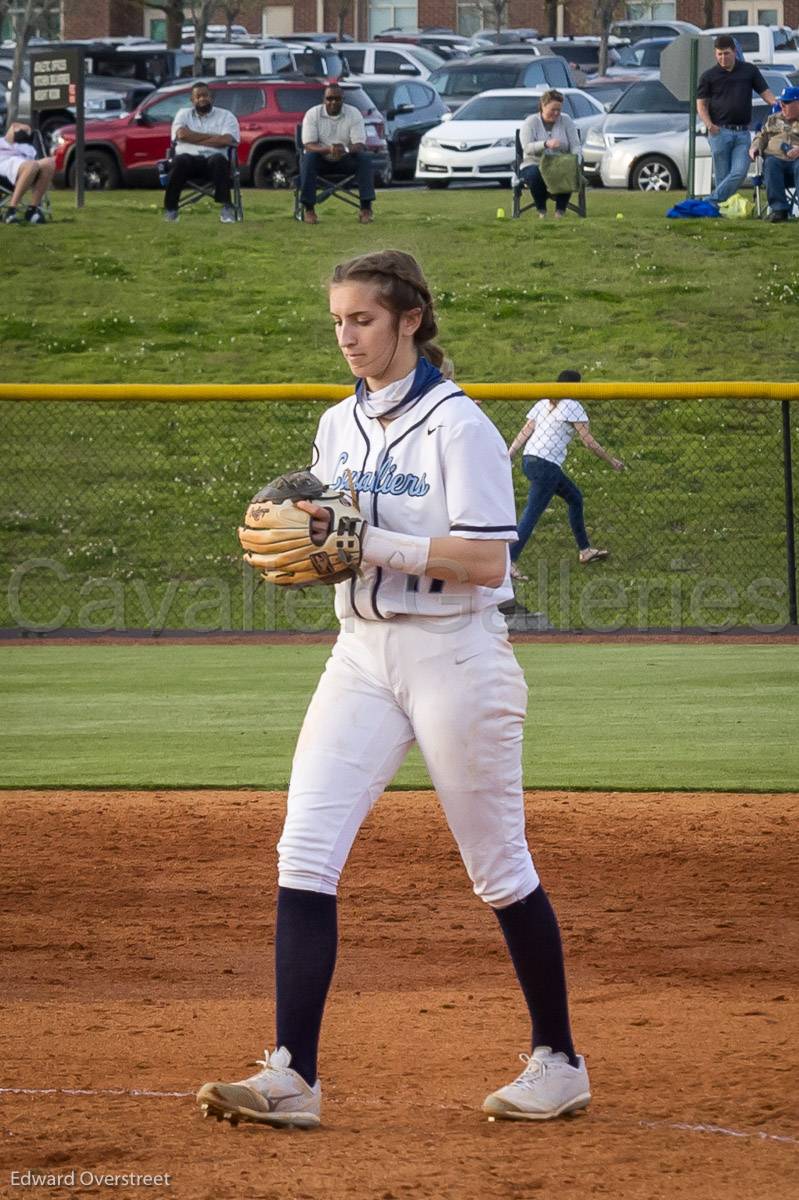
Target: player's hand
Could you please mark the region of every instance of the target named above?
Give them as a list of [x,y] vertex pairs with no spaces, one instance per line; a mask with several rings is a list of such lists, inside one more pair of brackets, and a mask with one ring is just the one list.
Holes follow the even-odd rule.
[[557,150],[561,147],[561,143],[558,139],[550,138],[545,143],[545,148],[553,150]]
[[790,160],[796,160],[799,156],[799,147],[794,147],[787,153],[786,157]]
[[330,511],[310,501],[303,500],[295,502],[296,507],[311,515],[310,532],[312,540],[321,544],[330,533],[331,517]]
[[618,472],[626,469],[623,461],[617,458],[611,458],[610,463],[613,470]]
[[749,148],[748,154],[751,161],[754,161],[758,155],[758,150],[754,145]]
[[707,126],[708,133],[712,135],[716,135],[720,130],[720,126],[717,125],[711,122],[709,122]]

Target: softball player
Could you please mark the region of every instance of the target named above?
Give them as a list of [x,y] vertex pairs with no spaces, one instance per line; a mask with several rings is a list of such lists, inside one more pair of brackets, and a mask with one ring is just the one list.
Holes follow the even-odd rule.
[[[317,1074],[317,1043],[337,950],[336,887],[358,829],[415,742],[419,745],[474,889],[496,914],[531,1015],[532,1051],[519,1078],[487,1097],[483,1110],[502,1119],[547,1119],[588,1105],[588,1074],[572,1043],[558,921],[535,870],[525,838],[521,756],[526,687],[497,605],[511,598],[508,545],[516,539],[514,500],[508,451],[492,422],[445,374],[430,291],[415,260],[400,251],[384,251],[337,266],[328,293],[338,344],[357,382],[354,394],[322,415],[315,441],[313,469],[320,479],[346,488],[350,473],[367,526],[360,577],[336,585],[336,606],[342,628],[303,723],[294,757],[285,825],[280,839],[276,942],[276,1047],[256,1075],[236,1083],[207,1083],[196,1096],[206,1115],[278,1125],[319,1125],[322,1089]],[[302,500],[315,525],[324,527],[326,510]]]

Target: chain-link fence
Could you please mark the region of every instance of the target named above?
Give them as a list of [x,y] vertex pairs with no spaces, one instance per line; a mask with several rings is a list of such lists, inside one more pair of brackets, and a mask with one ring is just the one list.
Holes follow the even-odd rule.
[[[32,631],[85,630],[314,631],[334,628],[331,596],[327,588],[287,592],[265,586],[241,561],[235,530],[248,499],[262,484],[286,469],[308,465],[312,438],[323,404],[312,402],[95,403],[4,401],[0,403],[5,449],[0,492],[0,562],[3,578],[1,628]],[[583,494],[585,523],[592,545],[609,550],[608,559],[583,565],[568,522],[568,506],[556,493],[540,517],[517,566],[529,579],[516,585],[519,607],[530,611],[529,626],[590,630],[745,626],[776,630],[795,620],[795,571],[786,521],[786,402],[761,399],[587,401],[590,433],[628,468],[618,473],[574,438],[563,466]],[[524,426],[531,402],[492,400],[482,405],[510,444]],[[518,514],[524,510],[530,484],[519,455],[514,464]]]

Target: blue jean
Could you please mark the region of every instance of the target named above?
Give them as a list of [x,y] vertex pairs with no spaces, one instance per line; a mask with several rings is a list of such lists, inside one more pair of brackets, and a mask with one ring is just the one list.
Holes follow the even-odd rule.
[[771,211],[788,211],[789,207],[786,191],[786,187],[799,188],[799,159],[791,161],[783,160],[772,155],[766,155],[764,162],[763,175],[766,188],[768,203]]
[[518,540],[510,549],[511,560],[515,562],[520,556],[538,521],[556,494],[568,504],[568,517],[571,529],[580,550],[588,549],[590,545],[583,518],[583,499],[581,491],[556,463],[536,456],[523,456],[523,471],[530,483],[527,503],[518,525]]
[[338,160],[332,161],[320,152],[306,150],[303,154],[301,165],[301,201],[305,208],[314,208],[316,201],[317,173],[329,178],[344,177],[354,174],[356,177],[360,200],[362,207],[370,206],[375,197],[373,174],[373,156],[366,151],[350,152]]
[[[546,211],[548,192],[540,171],[539,166],[531,165],[520,170],[519,177],[524,184],[529,188],[537,210],[541,212]],[[557,211],[562,212],[566,211],[569,199],[571,193],[553,195]]]
[[708,138],[712,156],[714,188],[708,199],[717,203],[722,203],[736,193],[747,174],[750,162],[748,154],[751,139],[748,131],[737,131],[720,127],[718,134],[709,134]]

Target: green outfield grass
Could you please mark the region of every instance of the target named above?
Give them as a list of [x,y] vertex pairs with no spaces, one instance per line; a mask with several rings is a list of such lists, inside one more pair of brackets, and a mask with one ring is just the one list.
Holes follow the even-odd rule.
[[[8,787],[189,787],[234,786],[281,789],[287,785],[291,756],[302,716],[329,648],[323,645],[202,646],[149,644],[132,646],[18,647],[1,649],[3,713],[0,736],[1,785]],[[523,644],[515,647],[530,686],[524,765],[525,785],[532,788],[794,790],[799,786],[795,707],[799,652],[796,646]],[[394,782],[399,787],[430,786],[424,766],[415,751]]]
[[359,226],[348,209],[330,203],[320,208],[321,225],[311,228],[293,221],[291,193],[245,189],[246,222],[237,226],[220,226],[217,207],[205,202],[182,216],[178,226],[163,223],[158,190],[89,193],[79,213],[69,192],[54,193],[54,222],[49,226],[3,230],[6,359],[14,362],[4,378],[22,381],[280,382],[284,380],[343,382],[345,373],[335,354],[322,286],[335,262],[359,252],[392,245],[417,253],[435,290],[441,315],[442,336],[463,380],[546,379],[563,356],[594,379],[794,379],[793,356],[783,352],[799,298],[794,229],[750,221],[668,221],[664,212],[679,196],[590,190],[588,219],[542,223],[530,218],[497,220],[497,208],[511,212],[508,190],[483,188],[442,192],[391,190],[379,192],[374,225]]

